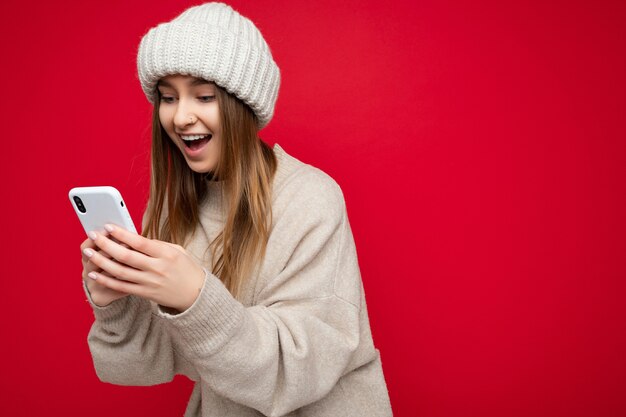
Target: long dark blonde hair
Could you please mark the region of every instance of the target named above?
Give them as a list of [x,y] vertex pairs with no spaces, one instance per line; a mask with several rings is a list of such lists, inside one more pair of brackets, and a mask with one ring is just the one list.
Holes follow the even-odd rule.
[[[218,178],[224,181],[224,202],[228,209],[224,228],[209,246],[213,258],[212,273],[219,277],[235,298],[239,297],[243,283],[261,263],[264,256],[271,226],[271,184],[277,165],[277,160],[271,148],[258,137],[258,120],[250,108],[236,97],[215,85],[221,128],[221,154],[216,169],[207,175],[194,172],[189,167],[180,151],[167,134],[159,121],[159,109],[161,94],[157,91],[152,120],[152,135],[150,192],[142,236],[185,246],[191,238],[199,222],[199,206],[207,196],[207,177]],[[167,215],[162,220],[163,206],[167,206]]]

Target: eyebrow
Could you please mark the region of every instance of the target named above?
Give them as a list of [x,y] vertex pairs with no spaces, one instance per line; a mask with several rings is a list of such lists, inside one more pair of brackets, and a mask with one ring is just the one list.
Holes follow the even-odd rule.
[[[187,85],[191,86],[206,85],[206,84],[213,85],[214,83],[205,80],[200,78],[193,78],[192,80],[188,81]],[[173,88],[174,88],[170,83],[165,80],[159,80],[156,87],[161,86]]]

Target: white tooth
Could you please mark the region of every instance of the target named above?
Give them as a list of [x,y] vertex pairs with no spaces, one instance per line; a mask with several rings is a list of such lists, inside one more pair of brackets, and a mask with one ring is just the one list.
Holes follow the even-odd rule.
[[206,137],[210,135],[181,135],[181,137],[185,140],[197,140]]

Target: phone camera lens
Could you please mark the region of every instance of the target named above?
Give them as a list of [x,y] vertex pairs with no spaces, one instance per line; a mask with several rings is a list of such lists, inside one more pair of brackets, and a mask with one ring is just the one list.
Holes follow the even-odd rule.
[[73,199],[78,209],[81,213],[86,213],[86,210],[83,204],[81,199],[77,196],[73,196]]

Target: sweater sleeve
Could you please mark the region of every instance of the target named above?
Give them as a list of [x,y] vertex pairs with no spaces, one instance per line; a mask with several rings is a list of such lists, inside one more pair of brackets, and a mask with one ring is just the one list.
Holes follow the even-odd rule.
[[252,307],[246,307],[233,298],[217,277],[209,273],[197,301],[185,312],[174,316],[160,311],[181,339],[185,355],[195,366],[203,380],[215,391],[237,403],[253,408],[268,416],[281,416],[320,399],[330,392],[340,377],[358,365],[355,356],[360,334],[359,324],[361,281],[353,238],[350,230],[341,189],[333,182],[322,186],[305,184],[298,194],[291,198],[275,224],[270,238],[273,258],[264,270],[274,271],[274,276],[260,277],[262,288],[257,289],[257,299]]
[[[165,328],[161,319],[152,313],[152,308],[149,301],[131,295],[113,302],[105,307],[98,307],[86,294],[93,309],[95,318],[88,335],[88,342],[96,373],[101,381],[121,385],[133,385],[142,386],[159,384],[171,381],[176,374],[184,374],[191,377],[194,373],[191,366],[177,351],[169,334]],[[84,290],[88,293],[85,285]]]
[[96,373],[101,381],[122,385],[153,385],[171,381],[176,374],[194,375],[193,368],[178,352],[163,320],[153,313],[153,308],[150,301],[132,295],[116,300],[104,307],[99,306],[94,303],[86,285],[83,280],[83,288],[95,317],[87,338]]

